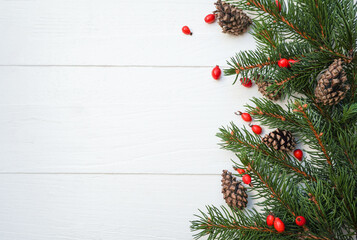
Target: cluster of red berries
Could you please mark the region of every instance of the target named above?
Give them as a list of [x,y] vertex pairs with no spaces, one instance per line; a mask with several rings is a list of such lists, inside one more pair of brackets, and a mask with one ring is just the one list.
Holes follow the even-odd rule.
[[[248,113],[243,113],[239,111],[234,114],[239,115],[240,115],[243,120],[247,122],[251,122],[252,120],[252,118],[250,114]],[[249,125],[252,129],[252,131],[256,134],[260,135],[262,133],[262,129],[259,125],[255,125],[249,124]]]
[[[275,229],[279,232],[284,232],[285,230],[285,226],[284,222],[280,219],[271,214],[267,216],[266,222],[268,226],[274,226]],[[295,223],[299,226],[304,226],[306,223],[306,219],[302,216],[298,216],[297,218],[296,216]]]
[[242,175],[243,173],[244,175],[242,177],[242,181],[246,184],[250,184],[251,182],[251,176],[249,174],[245,174],[246,172],[244,169],[236,168],[238,169],[234,169],[238,172],[238,174]]
[[292,65],[297,62],[297,61],[293,59],[289,59],[289,60],[285,58],[283,58],[278,61],[278,66],[281,68],[291,68],[291,64]]

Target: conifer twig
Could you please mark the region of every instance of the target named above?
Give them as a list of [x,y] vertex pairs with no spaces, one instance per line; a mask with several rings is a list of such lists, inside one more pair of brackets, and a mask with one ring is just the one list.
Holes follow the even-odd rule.
[[297,173],[301,175],[305,178],[312,181],[316,182],[316,179],[312,176],[301,170],[295,167],[288,164],[285,160],[286,159],[282,159],[274,155],[269,154],[269,153],[262,149],[249,143],[244,142],[236,137],[232,135],[231,140],[235,140],[241,144],[251,148],[264,154],[265,156],[273,158],[277,160],[283,165],[288,168]]
[[296,215],[290,206],[287,204],[282,200],[280,195],[270,186],[269,185],[265,179],[259,174],[257,170],[252,167],[251,164],[247,164],[249,165],[247,166],[260,180],[271,193],[286,209],[295,217],[296,217]]
[[291,80],[299,76],[299,74],[296,74],[292,76],[287,78],[280,82],[276,81],[275,81],[278,86],[282,85]]
[[269,65],[277,64],[277,61],[269,61],[267,62],[266,62],[254,65],[246,66],[245,67],[241,66],[238,64],[236,65],[238,65],[236,69],[236,74],[240,74],[241,71],[248,70],[256,68],[262,68]]
[[259,34],[270,43],[273,48],[276,49],[277,47],[273,41],[270,37],[267,31],[265,29],[263,32],[262,30]]
[[332,166],[332,162],[329,156],[325,147],[322,142],[321,137],[323,133],[318,133],[315,129],[313,124],[309,118],[304,110],[307,106],[301,106],[301,104],[297,102],[297,104],[296,102],[298,108],[293,111],[296,112],[302,113],[303,116],[307,122],[310,128],[319,144],[321,149],[324,154],[328,164],[331,166]]

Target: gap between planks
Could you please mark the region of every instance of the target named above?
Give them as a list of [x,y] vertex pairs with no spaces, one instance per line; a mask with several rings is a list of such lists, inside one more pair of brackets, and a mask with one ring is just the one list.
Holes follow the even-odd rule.
[[[0,64],[0,67],[58,67],[79,68],[211,68],[215,66],[211,65],[213,66],[187,66],[183,65],[179,66],[173,65],[117,65],[113,64],[105,65],[44,65],[28,64],[24,65],[8,64]],[[219,66],[222,68],[228,68],[228,66]]]
[[91,172],[86,173],[74,172],[0,172],[0,175],[147,175],[158,176],[156,175],[167,176],[171,175],[174,176],[219,176],[222,174],[213,174],[187,173],[133,173],[113,173],[107,172],[109,173],[101,172],[95,172],[89,173]]

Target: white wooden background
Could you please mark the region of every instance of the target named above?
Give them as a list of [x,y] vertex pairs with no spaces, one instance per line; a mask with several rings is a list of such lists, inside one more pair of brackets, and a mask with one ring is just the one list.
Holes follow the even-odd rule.
[[[238,38],[222,34],[217,24],[207,25],[202,18],[214,9],[214,0],[148,0],[142,1],[120,0],[0,0],[0,240],[155,240],[192,239],[189,225],[197,209],[209,204],[224,205],[220,190],[220,171],[225,168],[231,169],[230,153],[219,149],[215,135],[219,127],[233,120],[239,125],[243,124],[233,113],[247,103],[249,98],[257,94],[257,88],[247,89],[238,85],[231,86],[234,77],[225,77],[218,81],[211,79],[210,72],[215,65],[226,66],[225,61],[237,51],[255,48],[254,40],[248,33]],[[195,32],[193,36],[182,35],[180,28],[186,24]]]

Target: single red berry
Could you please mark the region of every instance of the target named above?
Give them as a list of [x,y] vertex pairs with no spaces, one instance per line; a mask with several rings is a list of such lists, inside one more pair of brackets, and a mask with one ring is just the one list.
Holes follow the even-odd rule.
[[284,58],[280,59],[278,62],[278,66],[281,68],[289,68],[290,66],[290,64],[288,60]]
[[243,78],[240,80],[243,86],[249,88],[252,86],[252,81],[251,80],[246,78]]
[[205,22],[210,24],[214,22],[216,17],[215,14],[208,14],[204,19]]
[[247,113],[242,113],[241,116],[244,121],[248,122],[252,121],[251,115]]
[[268,215],[266,221],[268,226],[273,226],[274,224],[275,217],[272,215]]
[[302,150],[298,149],[297,148],[294,152],[294,156],[300,161],[301,161],[303,157],[303,153]]
[[251,178],[249,174],[245,174],[242,178],[243,182],[246,184],[250,184],[251,182]]
[[258,135],[262,133],[262,128],[258,125],[250,125],[252,129],[252,130],[255,134],[259,134]]
[[306,223],[306,219],[302,216],[298,216],[295,221],[298,226],[304,226]]
[[188,26],[184,26],[183,28],[182,26],[182,32],[187,35],[192,35],[192,33],[189,27]]
[[299,62],[293,59],[289,59],[288,61],[290,66],[297,62]]
[[279,0],[276,0],[276,4],[279,10],[280,13],[281,11],[281,2],[280,4]]
[[240,174],[246,173],[245,172],[245,170],[243,169],[238,169],[240,168],[236,169],[236,171]]
[[212,77],[216,80],[218,80],[220,78],[221,74],[221,70],[218,65],[214,67],[212,71]]
[[237,115],[241,115],[242,119],[247,122],[253,121],[252,120],[252,118],[250,114],[248,113],[243,113],[239,111],[234,113]]
[[279,232],[282,233],[280,232],[284,232],[285,228],[285,224],[278,218],[275,218],[274,224],[274,228]]

